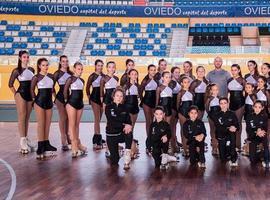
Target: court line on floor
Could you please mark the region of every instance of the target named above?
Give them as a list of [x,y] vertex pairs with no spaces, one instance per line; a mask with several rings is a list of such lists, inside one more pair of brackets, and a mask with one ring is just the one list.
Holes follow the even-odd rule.
[[15,192],[16,188],[16,176],[15,172],[11,166],[11,165],[7,163],[7,162],[2,159],[0,159],[0,162],[4,164],[8,170],[10,174],[11,178],[11,184],[9,192],[7,197],[6,200],[11,200]]

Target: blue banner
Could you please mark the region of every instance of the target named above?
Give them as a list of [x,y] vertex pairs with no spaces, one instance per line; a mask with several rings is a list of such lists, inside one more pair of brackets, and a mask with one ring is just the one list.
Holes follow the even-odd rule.
[[126,17],[270,17],[270,5],[268,6],[223,6],[178,6],[171,7],[159,6],[128,6],[92,5],[70,4],[37,3],[30,3],[26,2],[22,3],[10,2],[0,2],[0,14],[17,14],[40,15],[74,16],[87,16]]

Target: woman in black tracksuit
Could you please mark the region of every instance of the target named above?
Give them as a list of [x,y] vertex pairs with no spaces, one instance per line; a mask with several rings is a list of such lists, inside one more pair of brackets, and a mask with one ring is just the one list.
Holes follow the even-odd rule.
[[[183,131],[184,135],[187,139],[187,144],[189,145],[190,161],[191,164],[195,164],[198,160],[199,161],[198,163],[199,167],[205,167],[205,161],[204,148],[205,144],[204,143],[206,135],[206,129],[204,124],[201,119],[198,118],[198,108],[195,106],[191,106],[189,112],[189,119],[184,123],[183,127]],[[199,155],[197,152],[197,147],[199,147]]]
[[[238,166],[237,162],[236,141],[236,134],[239,129],[239,124],[238,120],[236,116],[233,112],[228,109],[229,107],[229,102],[228,98],[224,97],[219,100],[221,111],[216,114],[214,118],[214,121],[216,129],[216,137],[218,141],[219,154],[220,156],[221,161],[227,161],[227,158],[229,154],[230,156],[230,167],[234,167]],[[229,149],[228,151],[228,147],[229,145]]]
[[263,152],[264,158],[263,167],[269,168],[269,143],[267,133],[267,124],[268,118],[262,110],[263,110],[263,103],[260,101],[256,101],[253,107],[254,111],[253,113],[248,115],[246,121],[246,131],[248,135],[248,139],[250,142],[249,146],[249,150],[250,160],[252,164],[256,164],[260,159],[257,155],[257,146],[262,143],[263,145]]
[[117,165],[120,158],[118,148],[118,143],[125,142],[125,148],[124,163],[125,161],[124,169],[129,169],[129,166],[131,158],[131,147],[133,138],[132,129],[132,124],[129,112],[124,103],[123,105],[124,99],[124,91],[120,88],[116,88],[112,94],[113,102],[107,105],[106,104],[105,113],[107,119],[106,132],[107,143],[110,153],[111,165]]

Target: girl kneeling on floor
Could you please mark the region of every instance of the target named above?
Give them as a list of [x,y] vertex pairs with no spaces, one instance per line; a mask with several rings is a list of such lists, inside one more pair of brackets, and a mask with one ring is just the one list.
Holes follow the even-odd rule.
[[165,121],[165,112],[163,108],[159,106],[155,108],[154,115],[154,122],[150,125],[149,138],[151,149],[149,152],[152,152],[152,155],[155,161],[155,166],[158,167],[163,168],[167,168],[169,162],[173,162],[177,161],[176,157],[168,155],[169,141],[171,137],[171,129],[169,123]]
[[116,88],[113,92],[112,96],[113,102],[107,105],[105,109],[105,113],[107,120],[106,131],[107,143],[110,153],[110,159],[112,165],[118,165],[119,160],[120,158],[118,148],[118,143],[125,143],[124,165],[124,169],[130,169],[131,153],[131,148],[133,139],[132,128],[132,124],[130,116],[128,110],[123,102],[124,102],[124,90],[120,88]]
[[[188,113],[189,117],[189,118],[183,125],[183,133],[184,135],[187,139],[187,144],[189,145],[190,161],[190,162],[193,166],[197,161],[199,167],[205,168],[205,162],[204,147],[205,147],[204,143],[206,135],[206,129],[204,124],[202,120],[198,118],[198,115],[199,111],[197,106],[191,106]],[[199,152],[198,153],[197,148],[199,148]]]

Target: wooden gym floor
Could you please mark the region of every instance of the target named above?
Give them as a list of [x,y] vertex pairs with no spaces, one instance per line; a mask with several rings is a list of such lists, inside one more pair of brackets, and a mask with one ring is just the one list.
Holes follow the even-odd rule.
[[[12,167],[16,176],[16,187],[13,199],[23,200],[25,199],[29,200],[76,199],[92,199],[96,200],[107,199],[126,199],[130,200],[159,199],[258,199],[270,199],[270,175],[260,166],[251,169],[247,157],[240,156],[239,160],[240,168],[232,170],[226,165],[222,165],[216,158],[212,157],[210,149],[206,154],[206,169],[202,170],[189,166],[189,161],[184,159],[180,154],[180,162],[171,166],[167,171],[161,171],[154,168],[154,163],[153,159],[145,154],[145,144],[144,123],[137,123],[135,129],[135,138],[139,139],[140,145],[140,157],[132,162],[130,171],[125,172],[123,169],[123,162],[121,158],[119,167],[111,168],[105,157],[104,150],[97,152],[93,152],[91,142],[93,131],[93,124],[89,123],[81,123],[81,139],[83,143],[89,147],[89,152],[86,157],[75,159],[71,158],[70,152],[62,152],[60,149],[60,137],[57,123],[53,123],[51,127],[51,143],[58,147],[58,155],[54,158],[49,159],[45,161],[39,161],[35,159],[35,153],[23,156],[18,153],[18,146],[19,138],[17,132],[17,123],[0,122],[0,157]],[[6,166],[0,162],[0,199],[5,199],[10,191],[12,181],[11,176]],[[36,127],[36,123],[31,123],[30,128],[29,135],[32,140],[36,139],[35,133]],[[104,122],[101,129],[104,130]]]

